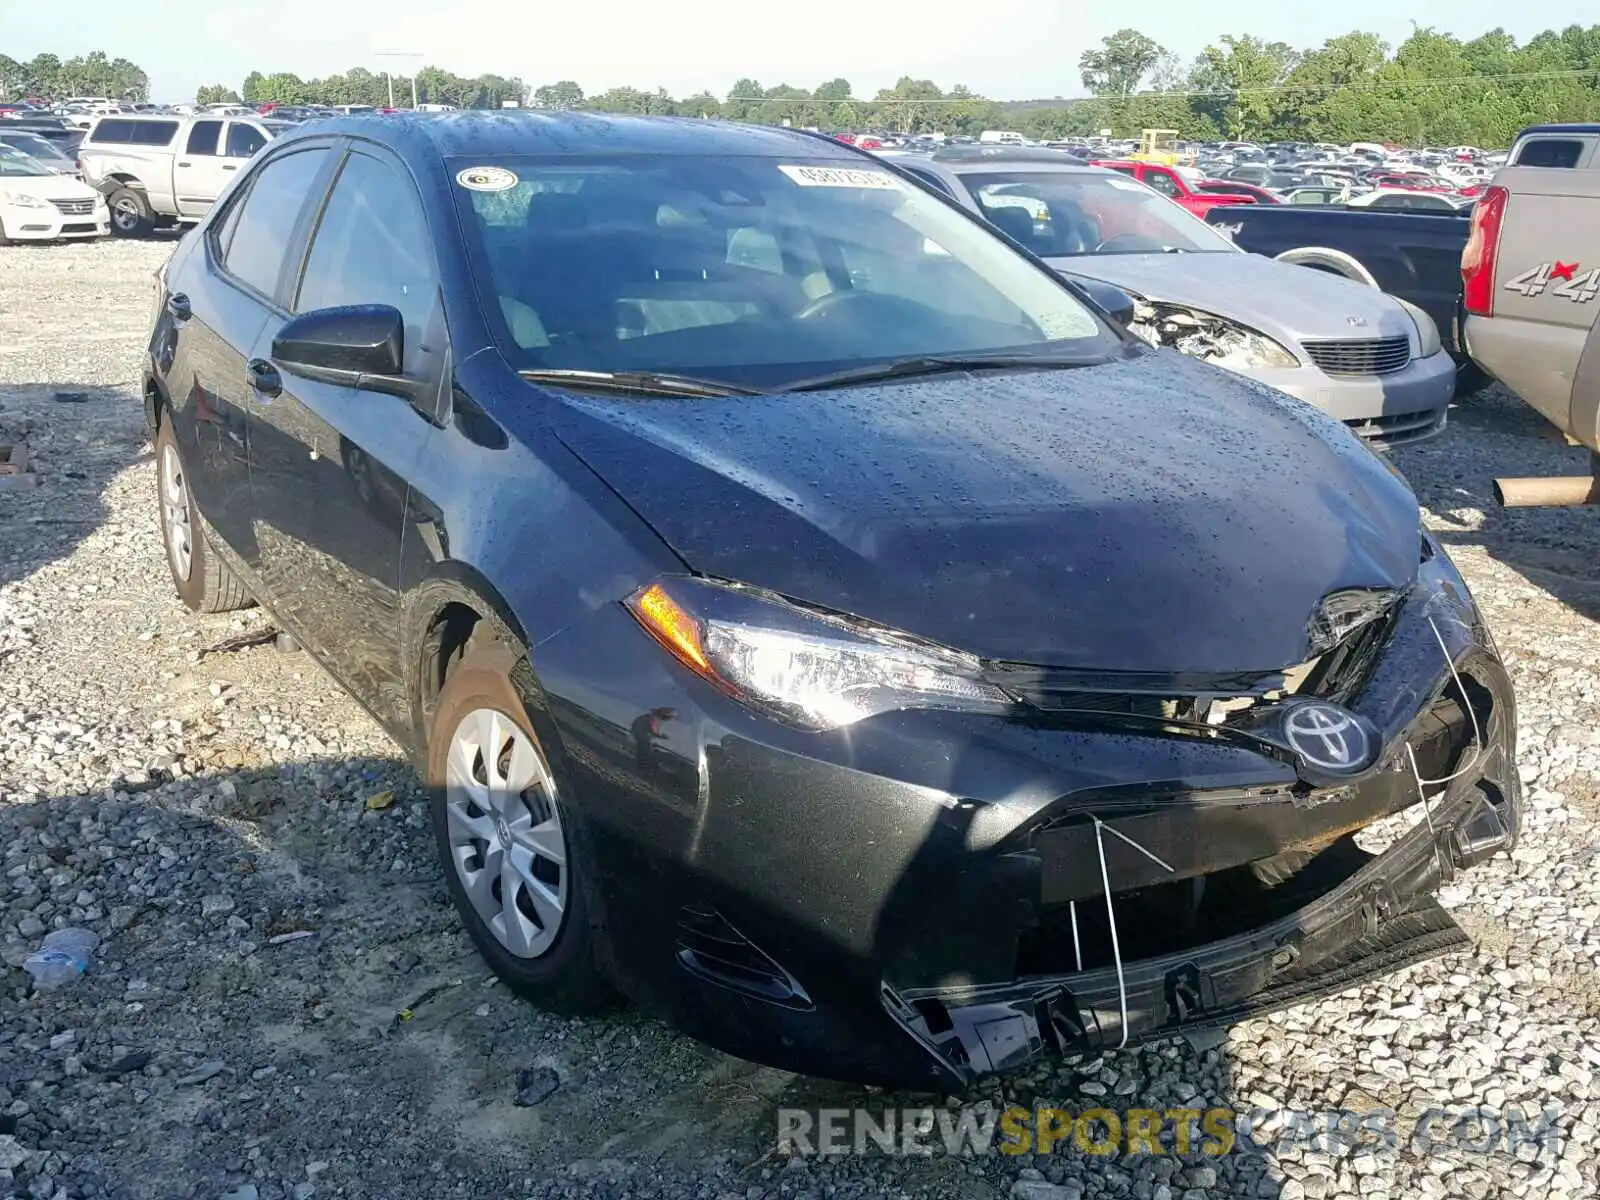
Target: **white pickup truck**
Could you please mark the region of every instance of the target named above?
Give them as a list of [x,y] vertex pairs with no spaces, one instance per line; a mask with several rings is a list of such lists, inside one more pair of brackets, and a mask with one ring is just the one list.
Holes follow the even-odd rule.
[[85,181],[106,195],[113,231],[123,236],[140,236],[157,227],[199,220],[254,153],[274,135],[269,123],[259,118],[143,114],[104,116],[95,123],[77,150]]
[[1537,126],[1520,134],[1507,161],[1476,205],[1462,263],[1463,341],[1474,362],[1501,381],[1575,443],[1589,447],[1596,470],[1592,476],[1496,480],[1496,497],[1507,506],[1600,504],[1600,242],[1600,124]]

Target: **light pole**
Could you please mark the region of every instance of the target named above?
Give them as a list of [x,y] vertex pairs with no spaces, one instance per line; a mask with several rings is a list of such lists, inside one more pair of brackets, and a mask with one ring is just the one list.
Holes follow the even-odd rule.
[[[376,57],[408,59],[420,59],[425,57],[424,53],[393,50],[376,51]],[[416,110],[418,103],[416,72],[412,71],[410,77],[412,97],[412,110]],[[393,80],[392,72],[386,68],[385,72],[388,85],[389,107],[394,108]]]

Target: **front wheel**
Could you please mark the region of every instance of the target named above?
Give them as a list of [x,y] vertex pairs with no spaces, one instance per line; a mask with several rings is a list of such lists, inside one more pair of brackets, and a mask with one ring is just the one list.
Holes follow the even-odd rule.
[[496,974],[518,993],[551,1011],[586,1012],[603,1006],[611,996],[598,965],[603,933],[594,918],[599,904],[591,897],[597,881],[579,816],[557,787],[549,761],[512,681],[493,657],[470,648],[441,691],[430,735],[427,778],[433,788],[432,821],[449,892],[473,943]]
[[169,571],[179,596],[191,610],[204,613],[217,613],[249,607],[254,601],[227,565],[211,551],[205,536],[199,512],[189,485],[189,477],[169,419],[163,422],[155,440],[159,507],[163,539]]

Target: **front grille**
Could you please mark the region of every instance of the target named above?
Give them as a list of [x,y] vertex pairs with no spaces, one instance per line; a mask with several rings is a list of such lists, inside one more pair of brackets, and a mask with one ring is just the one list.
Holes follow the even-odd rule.
[[1352,376],[1380,375],[1396,372],[1407,366],[1410,360],[1410,340],[1405,334],[1390,337],[1371,339],[1347,339],[1308,341],[1302,343],[1312,362],[1329,375]]
[[93,210],[94,200],[90,199],[54,200],[50,201],[64,216],[89,215]]

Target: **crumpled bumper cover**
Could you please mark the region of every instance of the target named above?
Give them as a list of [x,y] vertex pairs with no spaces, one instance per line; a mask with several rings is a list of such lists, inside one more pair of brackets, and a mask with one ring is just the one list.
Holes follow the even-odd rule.
[[885,990],[885,1004],[898,1022],[963,1083],[983,1074],[1017,1067],[1043,1054],[1097,1051],[1132,1044],[1163,1034],[1220,1025],[1325,996],[1468,944],[1466,936],[1429,896],[1440,884],[1515,842],[1518,803],[1514,771],[1504,797],[1482,787],[1475,776],[1457,781],[1441,799],[1430,800],[1428,817],[1351,878],[1305,908],[1250,933],[1171,956],[1109,968],[1066,976],[1037,978],[989,988]]

